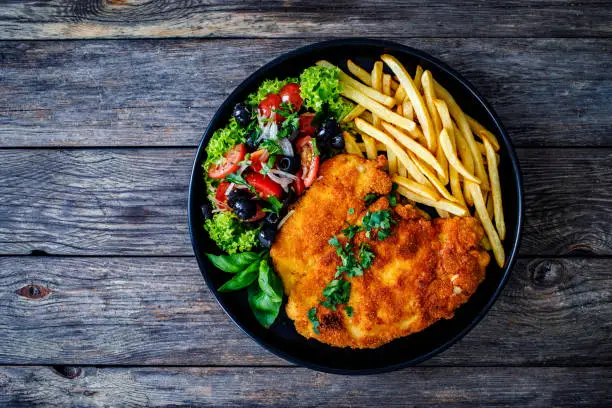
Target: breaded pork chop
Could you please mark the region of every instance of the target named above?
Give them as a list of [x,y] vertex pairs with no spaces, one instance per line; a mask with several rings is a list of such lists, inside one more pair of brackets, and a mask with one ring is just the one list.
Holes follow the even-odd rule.
[[[485,234],[479,222],[471,217],[426,221],[410,206],[398,206],[393,209],[394,218],[398,221],[389,237],[381,241],[367,239],[362,231],[355,236],[355,247],[365,240],[369,243],[375,256],[372,266],[362,275],[350,278],[351,290],[348,306],[352,307],[352,317],[348,316],[344,306],[339,306],[335,312],[321,305],[323,289],[334,277],[340,259],[328,241],[345,227],[345,220],[352,224],[359,223],[366,211],[363,197],[371,191],[384,195],[389,192],[391,185],[388,175],[376,168],[376,164],[354,156],[341,155],[327,161],[321,168],[322,179],[316,182],[299,202],[292,217],[282,228],[271,251],[271,256],[289,297],[286,310],[300,335],[339,347],[375,348],[397,338],[422,330],[439,319],[452,317],[456,308],[465,303],[484,278],[489,256],[478,244]],[[320,326],[318,335],[314,331],[307,312],[314,307]],[[368,209],[374,211],[388,208],[388,201],[383,196]],[[355,208],[354,215],[348,214],[348,208]]]
[[[353,155],[341,154],[326,161],[320,166],[318,180],[308,189],[295,206],[294,212],[277,234],[271,253],[275,269],[282,279],[286,295],[290,294],[294,284],[318,265],[322,254],[330,249],[328,240],[344,227],[345,219],[352,223],[365,208],[364,197],[370,193],[384,195],[390,192],[392,184],[390,177],[383,171],[379,169],[380,163],[363,159]],[[348,214],[349,208],[354,208],[355,215]]]

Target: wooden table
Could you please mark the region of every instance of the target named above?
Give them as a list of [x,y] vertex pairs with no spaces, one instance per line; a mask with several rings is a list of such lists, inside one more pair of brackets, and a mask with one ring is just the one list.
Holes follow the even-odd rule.
[[[3,2],[0,13],[0,406],[200,406],[204,405],[349,406],[501,405],[518,406],[612,405],[612,6],[604,2],[526,1],[370,2],[336,0],[324,6],[305,1],[266,1],[26,0]],[[252,71],[284,52],[323,39],[353,36],[383,37],[424,50],[450,64],[469,79],[496,108],[517,149],[524,176],[526,218],[519,260],[502,295],[482,323],[451,349],[417,367],[383,375],[352,377],[324,374],[293,366],[262,349],[230,322],[206,288],[195,261],[188,236],[186,209],[190,167],[203,131],[220,102]]]

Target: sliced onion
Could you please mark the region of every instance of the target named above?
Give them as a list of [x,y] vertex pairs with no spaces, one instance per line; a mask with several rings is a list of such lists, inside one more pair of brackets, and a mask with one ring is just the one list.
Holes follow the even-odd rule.
[[296,210],[290,210],[283,218],[279,223],[277,229],[278,230],[280,229],[289,218],[294,212]]
[[282,187],[285,192],[289,192],[288,191],[289,186],[293,183],[293,180],[285,177],[280,177],[270,171],[267,175],[270,179],[278,184]]
[[268,172],[271,173],[272,173],[280,177],[288,178],[292,180],[297,180],[297,176],[296,176],[293,174],[277,169],[273,169]]
[[285,156],[294,156],[294,153],[293,148],[291,143],[287,138],[283,138],[278,141],[279,144],[282,149]]
[[235,183],[232,182],[228,187],[225,192],[225,195],[228,196],[229,196],[229,195],[235,186]]

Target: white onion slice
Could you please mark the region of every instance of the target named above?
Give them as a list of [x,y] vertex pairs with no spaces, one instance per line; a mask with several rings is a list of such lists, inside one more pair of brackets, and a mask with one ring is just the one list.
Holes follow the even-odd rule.
[[267,175],[270,179],[278,184],[282,187],[285,192],[289,192],[288,191],[289,186],[293,183],[293,180],[285,177],[280,177],[270,171]]
[[235,186],[235,183],[232,182],[228,187],[225,192],[225,195],[228,196],[229,196],[229,195]]
[[293,148],[291,143],[287,138],[283,138],[278,141],[279,144],[282,149],[285,156],[294,156],[294,153]]
[[273,169],[268,172],[271,173],[272,173],[280,177],[287,178],[293,180],[297,180],[297,176],[296,176],[293,174],[277,169]]

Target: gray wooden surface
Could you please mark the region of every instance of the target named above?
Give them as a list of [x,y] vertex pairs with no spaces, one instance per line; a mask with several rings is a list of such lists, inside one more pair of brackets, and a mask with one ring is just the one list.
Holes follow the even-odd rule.
[[[0,406],[363,406],[612,406],[612,13],[610,5],[600,1],[506,1],[386,2],[226,1],[54,0],[4,2],[0,8]],[[266,62],[291,49],[323,39],[349,36],[381,37],[423,49],[453,66],[477,87],[496,109],[516,146],[524,176],[526,215],[520,258],[501,297],[483,321],[459,343],[424,364],[395,373],[363,377],[328,375],[293,366],[269,353],[245,336],[223,313],[204,284],[191,251],[186,222],[187,186],[196,145],[216,108],[241,80]]]

